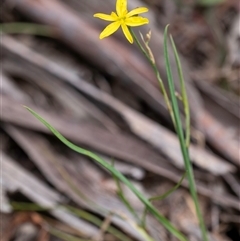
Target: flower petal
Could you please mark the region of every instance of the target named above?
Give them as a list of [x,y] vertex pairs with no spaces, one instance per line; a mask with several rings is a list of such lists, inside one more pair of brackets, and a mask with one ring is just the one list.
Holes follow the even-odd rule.
[[116,11],[119,17],[122,17],[127,14],[128,10],[127,12],[127,0],[117,0],[116,3]]
[[124,34],[128,41],[132,44],[133,42],[133,38],[127,26],[125,25],[127,24],[122,23],[121,26]]
[[111,13],[111,15],[101,13],[97,13],[92,16],[99,18],[103,20],[110,21],[116,21],[116,17],[118,16],[114,16],[114,13]]
[[111,15],[115,20],[116,22],[119,18],[118,15],[114,12],[112,12]]
[[140,26],[146,24],[150,23],[148,22],[150,21],[146,18],[144,18],[139,16],[137,17],[132,17],[128,18],[124,21],[127,26],[135,27],[136,26]]
[[131,17],[131,16],[143,13],[148,12],[148,8],[144,7],[141,7],[134,9],[128,13],[126,17]]
[[120,21],[115,21],[117,22],[114,22],[110,24],[102,31],[100,35],[100,39],[102,39],[106,37],[107,37],[112,34],[116,31],[117,31],[117,30],[120,26],[121,25]]

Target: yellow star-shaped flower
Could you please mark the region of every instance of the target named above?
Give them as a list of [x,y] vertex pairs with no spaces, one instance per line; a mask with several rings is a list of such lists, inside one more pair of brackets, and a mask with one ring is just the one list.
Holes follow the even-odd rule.
[[98,13],[94,14],[94,18],[95,17],[108,21],[112,21],[114,23],[109,24],[101,33],[100,35],[100,39],[107,37],[117,31],[117,29],[121,26],[123,32],[127,39],[130,43],[133,43],[133,38],[129,30],[129,27],[134,27],[143,25],[149,23],[149,19],[145,18],[137,15],[139,14],[147,12],[149,10],[145,7],[140,7],[128,12],[127,7],[127,0],[117,0],[116,3],[116,12],[117,13],[113,12],[109,15],[108,14]]

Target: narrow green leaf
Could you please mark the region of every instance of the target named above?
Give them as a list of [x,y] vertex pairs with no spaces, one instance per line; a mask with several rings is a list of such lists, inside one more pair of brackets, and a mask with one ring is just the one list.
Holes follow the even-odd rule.
[[184,107],[185,117],[186,121],[185,125],[186,131],[186,146],[188,147],[190,143],[190,114],[189,103],[186,90],[185,83],[182,70],[181,62],[173,39],[171,35],[170,37],[171,41],[174,52],[175,58],[175,60],[177,64],[178,73],[180,81],[181,88],[181,92],[182,100]]
[[[186,172],[185,172],[178,183],[172,188],[162,195],[149,198],[149,202],[150,201],[162,200],[169,196],[172,193],[179,188],[183,181],[186,176]],[[146,222],[147,208],[145,208],[143,213],[141,225],[145,228],[146,228]]]
[[53,127],[51,125],[35,112],[31,109],[27,107],[24,107],[31,113],[49,129],[53,134],[67,146],[71,149],[79,153],[89,157],[96,161],[97,162],[109,171],[115,176],[122,182],[128,186],[132,191],[141,201],[148,209],[159,222],[162,223],[165,228],[181,241],[187,241],[187,238],[179,231],[175,228],[171,222],[161,215],[158,211],[141,192],[139,192],[131,182],[111,165],[104,160],[100,157],[93,153],[89,151],[79,147],[70,142],[64,137]]
[[132,206],[125,196],[121,186],[121,184],[119,180],[116,176],[113,175],[115,181],[118,189],[117,194],[120,199],[130,212],[134,217],[136,220],[136,221],[140,222],[138,221],[140,220],[137,214]]
[[154,197],[149,198],[149,201],[152,201],[150,202],[158,200],[162,200],[169,196],[171,194],[176,190],[179,188],[183,181],[186,176],[186,172],[185,172],[178,183],[172,188],[162,195]]
[[168,49],[168,42],[167,44],[168,36],[168,25],[167,25],[164,32],[164,54],[165,62],[167,73],[169,89],[172,102],[173,112],[176,123],[175,128],[176,126],[176,131],[178,136],[186,170],[187,172],[189,184],[189,188],[195,205],[196,211],[198,218],[202,234],[202,237],[204,241],[208,241],[207,232],[204,222],[203,217],[201,212],[196,189],[195,182],[192,165],[190,161],[189,152],[187,146],[186,147],[185,142],[182,125],[180,117],[180,113],[177,100],[175,93],[174,81],[173,80],[171,67],[169,58]]

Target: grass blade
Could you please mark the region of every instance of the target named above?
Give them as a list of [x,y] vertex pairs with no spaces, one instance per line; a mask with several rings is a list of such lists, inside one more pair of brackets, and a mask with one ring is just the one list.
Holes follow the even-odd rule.
[[[185,172],[178,183],[172,188],[162,195],[153,197],[148,199],[150,200],[149,201],[162,200],[164,199],[180,187],[181,184],[186,176],[186,172]],[[142,216],[141,226],[145,228],[146,226],[146,222],[147,208],[145,208]]]
[[89,157],[96,161],[97,162],[109,171],[115,176],[122,182],[129,187],[131,191],[135,194],[148,209],[151,214],[170,232],[181,241],[187,241],[187,238],[179,231],[174,227],[172,223],[158,212],[158,211],[141,192],[139,192],[131,182],[111,165],[112,164],[107,163],[105,160],[93,153],[89,151],[79,147],[75,145],[69,141],[63,136],[53,127],[51,125],[35,112],[31,109],[27,107],[24,107],[40,121],[60,140],[67,146],[71,149],[79,153]]
[[185,146],[185,142],[182,125],[180,117],[180,113],[178,105],[177,98],[175,94],[175,90],[174,83],[172,75],[171,67],[169,59],[168,48],[167,40],[168,32],[168,25],[167,25],[164,32],[164,54],[165,62],[167,73],[169,87],[172,104],[173,112],[175,120],[176,126],[175,124],[177,134],[179,139],[181,149],[188,178],[189,184],[190,193],[191,193],[195,206],[198,219],[202,234],[202,237],[204,241],[208,241],[207,233],[200,207],[197,195],[194,176],[193,172],[192,163],[191,165],[188,149],[186,145]]
[[190,114],[189,103],[186,91],[185,83],[182,70],[181,63],[174,41],[171,35],[170,37],[171,41],[174,52],[175,58],[175,60],[177,64],[178,73],[180,81],[181,89],[182,103],[183,101],[185,115],[186,121],[185,125],[186,131],[186,146],[188,147],[190,143]]

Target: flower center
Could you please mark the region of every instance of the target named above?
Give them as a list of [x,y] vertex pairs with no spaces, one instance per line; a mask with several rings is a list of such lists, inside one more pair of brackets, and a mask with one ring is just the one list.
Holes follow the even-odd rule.
[[127,15],[122,15],[124,16],[119,16],[118,21],[121,21],[119,22],[124,23],[127,17],[125,16]]

